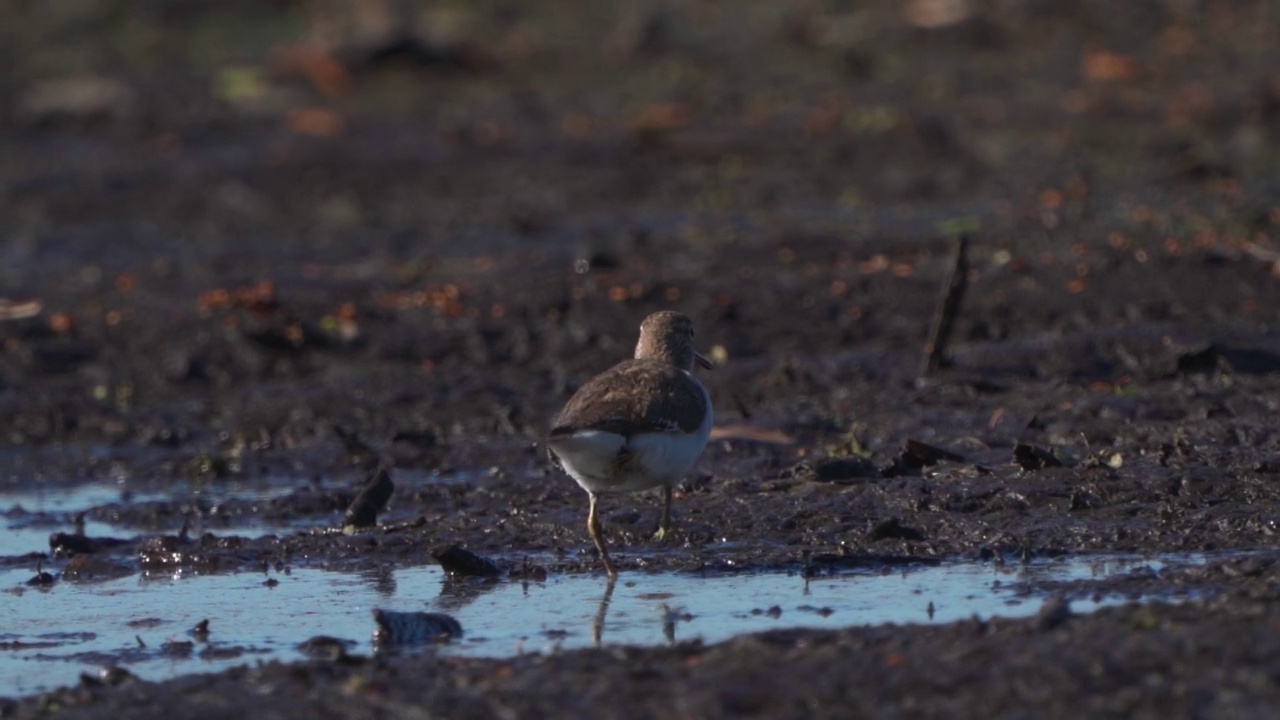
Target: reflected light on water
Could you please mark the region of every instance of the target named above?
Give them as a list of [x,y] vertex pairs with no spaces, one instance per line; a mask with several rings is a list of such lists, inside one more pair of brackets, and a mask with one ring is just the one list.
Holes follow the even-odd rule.
[[[428,651],[465,656],[499,657],[609,644],[658,645],[696,639],[711,643],[745,633],[792,627],[833,628],[888,623],[941,623],[974,617],[1031,615],[1040,608],[1043,598],[1029,592],[1029,582],[1096,578],[1143,567],[1159,570],[1163,559],[1079,556],[1024,565],[961,563],[842,574],[810,579],[787,573],[720,575],[627,573],[610,591],[599,575],[556,575],[543,582],[450,580],[438,566],[373,570],[355,574],[301,568],[279,575],[244,574],[142,578],[135,576],[95,583],[59,582],[46,590],[23,586],[35,573],[27,569],[0,571],[0,610],[7,619],[0,640],[8,649],[0,655],[0,694],[23,695],[77,682],[79,674],[117,663],[143,678],[155,680],[264,660],[302,659],[298,644],[319,634],[352,641],[352,653],[372,653],[373,609],[445,612],[459,619],[466,633],[461,640]],[[207,641],[191,636],[189,630],[205,618],[210,621]],[[1078,600],[1071,605],[1078,613],[1095,609],[1099,602]]]

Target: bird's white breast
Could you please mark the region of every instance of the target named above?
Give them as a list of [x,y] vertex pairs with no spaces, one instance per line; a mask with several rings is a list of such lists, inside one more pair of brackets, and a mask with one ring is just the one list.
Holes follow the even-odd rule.
[[[569,475],[589,492],[633,492],[663,485],[675,485],[688,473],[705,447],[714,421],[714,415],[709,395],[701,383],[696,383],[706,399],[706,413],[701,424],[694,432],[688,433],[677,430],[636,434],[628,440],[620,434],[596,430],[581,430],[568,437],[558,438],[551,445]],[[620,468],[615,461],[624,448],[632,455],[632,460]]]

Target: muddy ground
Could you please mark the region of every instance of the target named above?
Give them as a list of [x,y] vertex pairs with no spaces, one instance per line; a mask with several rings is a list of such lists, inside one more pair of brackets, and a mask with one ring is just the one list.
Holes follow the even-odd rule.
[[[459,543],[517,573],[601,573],[585,529],[586,495],[546,463],[539,444],[550,417],[584,379],[628,354],[645,313],[674,306],[695,318],[721,429],[676,499],[676,541],[654,543],[658,499],[645,494],[606,500],[604,522],[624,577],[652,569],[728,572],[783,568],[818,573],[906,560],[1007,562],[1091,552],[1260,551],[1165,573],[1043,589],[1069,597],[1195,589],[1195,601],[942,626],[766,633],[710,647],[616,648],[494,661],[389,656],[266,666],[155,684],[118,678],[0,703],[3,715],[122,716],[690,716],[1270,716],[1279,704],[1280,444],[1275,415],[1280,399],[1280,49],[1273,40],[1280,16],[1273,3],[1045,2],[439,3],[390,21],[379,3],[154,3],[139,12],[101,1],[4,10],[11,70],[0,83],[8,111],[0,128],[0,480],[10,489],[118,482],[126,496],[88,514],[137,532],[62,553],[0,558],[5,567],[46,567],[79,580],[142,571],[237,572],[270,566],[399,567],[433,562],[431,550]],[[337,525],[367,472],[349,436],[391,461],[396,490],[376,529],[246,539],[219,530],[232,518]],[[969,282],[945,368],[921,379],[922,351],[960,234],[971,237]],[[133,502],[127,493],[214,485],[244,478],[281,478],[297,490],[268,501]],[[907,441],[948,451],[943,460]]]

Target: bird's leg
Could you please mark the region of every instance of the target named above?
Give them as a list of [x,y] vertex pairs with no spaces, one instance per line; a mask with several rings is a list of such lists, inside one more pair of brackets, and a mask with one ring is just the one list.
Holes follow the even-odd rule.
[[589,506],[588,529],[602,560],[611,582],[617,578],[618,573],[609,556],[601,530],[598,515],[598,494],[589,491]]
[[654,539],[660,541],[664,540],[671,535],[672,529],[671,515],[672,497],[673,491],[670,485],[663,485],[664,506],[658,529],[654,536]]

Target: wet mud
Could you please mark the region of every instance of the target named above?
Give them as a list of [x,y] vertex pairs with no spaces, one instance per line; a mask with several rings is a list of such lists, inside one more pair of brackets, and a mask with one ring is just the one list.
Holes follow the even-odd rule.
[[[0,85],[13,107],[0,132],[0,509],[8,523],[47,530],[51,541],[0,558],[44,585],[153,574],[402,568],[446,563],[510,581],[602,572],[586,528],[587,496],[545,461],[546,422],[586,378],[629,354],[645,313],[673,306],[694,318],[718,420],[712,443],[676,494],[674,538],[656,543],[657,493],[604,498],[601,520],[625,581],[652,571],[826,573],[938,561],[1017,563],[1093,553],[1218,553],[1202,567],[1040,585],[1041,616],[950,624],[768,632],[713,645],[588,650],[496,660],[349,653],[333,638],[312,660],[145,683],[122,668],[59,691],[0,700],[2,714],[91,717],[254,714],[512,716],[1264,716],[1274,713],[1280,505],[1280,211],[1276,11],[1269,3],[1171,4],[793,3],[649,5],[624,11],[466,8],[416,21],[452,28],[391,43],[280,35],[259,47],[234,28],[277,26],[199,2],[137,21],[178,38],[205,28],[209,42],[178,48],[162,35],[106,70],[48,78],[76,62],[43,46],[67,20],[34,12],[14,76]],[[968,237],[966,284],[945,351],[928,363],[926,349],[961,235]],[[119,494],[64,513],[27,508],[4,495],[69,492],[92,484]],[[1177,592],[1190,599],[1074,613],[1065,602],[1099,595],[1150,598]],[[304,27],[357,22],[339,8],[298,3]],[[104,34],[82,42],[108,57],[126,41],[103,13]],[[96,104],[64,100],[88,82]]]

